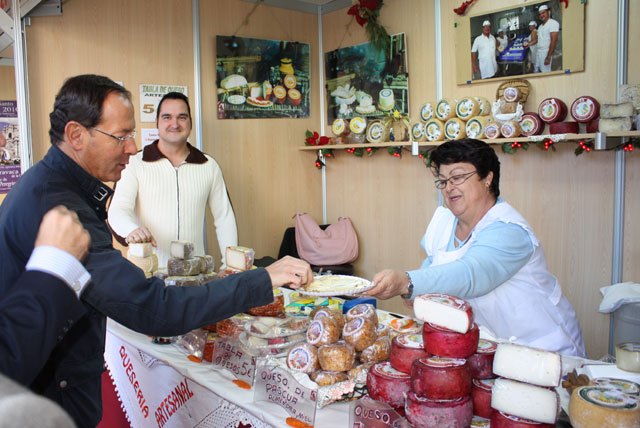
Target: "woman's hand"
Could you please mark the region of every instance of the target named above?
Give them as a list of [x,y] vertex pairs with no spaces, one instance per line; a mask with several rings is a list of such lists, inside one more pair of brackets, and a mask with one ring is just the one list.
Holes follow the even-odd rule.
[[388,299],[398,295],[406,294],[408,292],[409,284],[409,279],[404,271],[392,270],[388,269],[380,272],[375,275],[372,281],[375,286],[364,294],[380,299]]

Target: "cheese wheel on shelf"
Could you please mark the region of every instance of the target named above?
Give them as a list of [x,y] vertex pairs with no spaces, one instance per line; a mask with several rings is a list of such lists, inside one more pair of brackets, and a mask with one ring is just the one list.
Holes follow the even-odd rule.
[[374,326],[378,326],[378,320],[376,308],[371,304],[361,303],[354,306],[347,311],[345,315],[346,321],[350,321],[356,318],[362,317],[368,319]]
[[460,333],[465,333],[473,326],[473,313],[471,305],[464,300],[458,297],[441,293],[427,293],[416,297],[414,301],[414,312],[417,318],[425,323],[429,323]]
[[310,375],[310,379],[316,383],[320,386],[327,386],[332,385],[336,383],[348,380],[348,374],[344,372],[338,371],[332,371],[320,370],[315,372]]
[[594,133],[599,132],[599,119],[595,119],[587,123],[586,130],[587,133]]
[[631,130],[632,124],[631,117],[622,117],[620,118],[600,118],[598,124],[599,132],[607,133],[614,132],[623,131],[627,131]]
[[599,116],[600,112],[600,106],[598,102],[595,98],[588,96],[583,96],[576,99],[572,104],[570,109],[571,115],[577,122],[581,122],[586,123],[591,121],[595,119]]
[[452,99],[441,99],[436,105],[434,114],[438,120],[445,121],[454,117],[455,117],[455,108],[456,102]]
[[536,422],[500,412],[493,412],[490,422],[491,422],[491,428],[554,428],[555,424],[551,424]]
[[371,345],[376,341],[377,337],[376,333],[377,325],[365,317],[359,317],[351,320],[346,323],[342,331],[343,339],[354,347],[356,351],[360,352]]
[[340,136],[346,133],[348,129],[348,122],[344,119],[340,118],[338,118],[333,121],[331,128],[332,132],[335,136]]
[[303,343],[294,347],[289,350],[286,360],[288,368],[305,373],[312,373],[316,371],[320,368],[316,347],[307,343]]
[[516,102],[520,100],[522,95],[520,90],[516,87],[506,87],[503,91],[503,97],[505,101],[510,102]]
[[412,137],[413,141],[417,141],[419,142],[424,141],[425,137],[424,129],[424,125],[422,122],[418,122],[413,125],[411,129]]
[[466,127],[464,121],[458,118],[450,118],[445,124],[444,130],[445,138],[452,140],[457,140],[462,139],[466,137]]
[[494,410],[498,411],[522,418],[529,419],[533,421],[551,424],[555,424],[560,411],[560,402],[558,394],[554,389],[547,388],[503,378],[496,379],[492,388],[491,406]]
[[472,382],[470,370],[468,364],[465,359],[453,358],[429,357],[419,359],[414,361],[411,372],[412,390],[419,395],[434,400],[447,400],[456,399],[471,394]]
[[579,133],[579,129],[578,122],[555,122],[549,124],[549,134],[575,134]]
[[421,107],[420,113],[420,117],[423,122],[427,122],[433,118],[434,116],[434,109],[432,103],[428,102]]
[[567,114],[567,107],[565,103],[561,100],[557,98],[547,98],[542,101],[539,106],[538,110],[538,114],[541,120],[547,123],[550,123],[562,121],[566,118]]
[[524,113],[520,122],[521,133],[525,136],[540,135],[543,133],[545,124],[544,124],[536,112],[528,112]]
[[491,397],[492,389],[495,379],[487,379],[483,380],[473,379],[472,386],[471,396],[473,403],[474,415],[480,416],[486,418],[491,418],[493,411],[491,407]]
[[491,103],[487,98],[483,97],[476,97],[474,98],[478,101],[480,108],[480,113],[478,113],[482,116],[487,116],[491,115],[492,112]]
[[559,386],[561,381],[562,371],[561,359],[560,354],[553,352],[505,342],[506,343],[499,343],[494,357],[493,372],[498,376],[542,386],[555,387]]
[[372,364],[380,362],[388,359],[390,354],[391,342],[388,336],[383,336],[377,338],[374,343],[363,350],[362,351],[359,356],[360,361],[365,364]]
[[485,137],[484,130],[486,125],[491,122],[491,118],[488,116],[477,116],[470,119],[466,122],[466,131],[467,137],[477,139],[482,139]]
[[444,125],[442,121],[436,118],[429,120],[425,125],[425,132],[427,140],[432,142],[435,141],[440,141],[444,140]]
[[414,361],[420,358],[423,358],[431,356],[424,349],[423,342],[423,338],[421,334],[404,334],[395,337],[392,341],[390,359],[390,364],[397,370],[409,374],[411,373],[411,367]]
[[628,117],[632,115],[634,111],[632,102],[624,102],[626,103],[612,104],[605,104],[601,106],[600,113],[600,117],[604,119],[611,119],[615,118]]
[[315,319],[310,323],[306,334],[307,342],[313,345],[318,346],[330,344],[337,342],[340,337],[340,332],[335,321],[327,317],[322,317],[318,319]]
[[479,330],[475,322],[472,326],[466,333],[460,333],[426,322],[423,324],[423,340],[425,351],[432,355],[451,358],[467,358],[476,353],[479,342]]
[[640,426],[640,401],[635,397],[607,387],[591,386],[583,386],[575,389],[571,395],[569,406],[569,415],[572,427],[577,428],[623,428]]
[[411,379],[409,375],[398,371],[393,368],[388,361],[375,364],[369,369],[367,377],[367,386],[368,392],[371,398],[387,403],[396,409],[403,408],[405,401],[404,396],[410,391]]
[[415,428],[454,428],[469,427],[473,418],[473,405],[469,395],[455,400],[431,400],[420,396],[413,391],[409,391],[406,397],[405,408],[405,413],[406,417]]
[[496,122],[493,122],[486,125],[484,130],[485,136],[488,139],[495,139],[500,138],[501,134],[500,133],[500,124]]
[[355,349],[349,344],[342,341],[336,343],[320,346],[318,349],[318,357],[321,368],[327,371],[347,371],[354,367],[353,366],[355,361]]
[[475,116],[478,116],[480,113],[480,105],[478,101],[473,97],[465,97],[457,102],[455,111],[458,118],[466,121]]
[[500,130],[501,135],[505,138],[512,138],[519,137],[521,133],[521,129],[519,123],[515,121],[506,121],[501,125]]
[[488,379],[494,377],[493,370],[493,364],[495,353],[497,349],[497,343],[486,339],[480,339],[478,345],[476,352],[471,356],[468,359],[473,379]]

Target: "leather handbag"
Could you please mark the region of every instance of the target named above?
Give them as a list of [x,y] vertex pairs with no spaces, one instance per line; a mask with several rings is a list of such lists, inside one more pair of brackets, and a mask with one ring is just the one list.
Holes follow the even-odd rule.
[[337,223],[332,224],[323,230],[313,218],[306,213],[297,213],[295,217],[295,234],[297,251],[300,257],[312,265],[318,266],[337,265],[350,263],[356,260],[358,256],[358,239],[354,228],[349,218],[340,216]]

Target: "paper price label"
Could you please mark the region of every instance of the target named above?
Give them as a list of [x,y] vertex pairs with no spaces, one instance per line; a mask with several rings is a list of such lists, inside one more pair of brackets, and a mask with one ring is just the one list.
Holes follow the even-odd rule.
[[407,428],[411,426],[407,420],[399,415],[392,407],[385,403],[374,400],[367,396],[355,401],[351,404],[350,421],[350,427],[357,428]]
[[213,365],[227,370],[233,374],[239,379],[246,381],[252,385],[255,374],[256,362],[256,357],[251,355],[245,351],[237,340],[223,338],[216,340],[214,347],[214,354],[212,360]]
[[260,359],[256,371],[254,402],[264,401],[277,404],[293,417],[309,425],[314,425],[316,409],[317,391],[318,390],[306,387],[297,381],[292,373],[266,359]]

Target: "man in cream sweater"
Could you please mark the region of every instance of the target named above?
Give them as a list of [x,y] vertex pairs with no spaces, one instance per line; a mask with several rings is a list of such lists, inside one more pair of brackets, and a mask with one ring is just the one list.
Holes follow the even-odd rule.
[[238,245],[236,218],[228,197],[221,169],[213,158],[187,143],[192,127],[189,102],[185,94],[171,92],[163,96],[158,106],[156,123],[159,131],[159,139],[131,158],[118,183],[108,213],[108,221],[118,240],[122,243],[150,242],[156,246],[159,267],[164,267],[169,259],[170,243],[174,240],[186,240],[194,243],[196,256],[207,254],[204,245],[204,227],[206,206],[210,209],[214,219],[218,243],[223,259],[226,247]]

